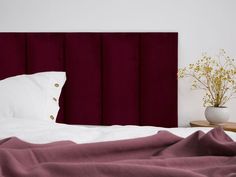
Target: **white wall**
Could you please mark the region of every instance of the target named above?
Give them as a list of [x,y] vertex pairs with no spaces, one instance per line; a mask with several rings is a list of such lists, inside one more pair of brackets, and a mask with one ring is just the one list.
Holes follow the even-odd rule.
[[[182,67],[196,60],[196,57],[200,56],[202,52],[209,52],[214,55],[220,48],[225,48],[228,53],[236,58],[236,0],[0,0],[0,31],[94,31],[152,31],[156,32],[161,31],[175,31],[179,32],[179,66]],[[187,126],[190,120],[199,119],[204,119],[202,103],[201,99],[202,93],[195,91],[190,91],[189,87],[190,85],[187,80],[179,80],[179,126]],[[232,108],[231,117],[231,121],[236,121],[236,100],[227,105]]]

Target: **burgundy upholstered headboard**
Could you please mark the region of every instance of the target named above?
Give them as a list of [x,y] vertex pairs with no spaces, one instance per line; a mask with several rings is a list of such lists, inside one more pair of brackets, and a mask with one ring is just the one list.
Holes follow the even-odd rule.
[[115,124],[126,125],[130,124],[143,125],[150,125],[168,127],[173,127],[177,126],[177,64],[178,33],[0,33],[0,79],[24,73],[31,73],[45,71],[66,71],[68,79],[60,99],[61,109],[58,116],[57,121],[72,124],[87,124],[108,125]]

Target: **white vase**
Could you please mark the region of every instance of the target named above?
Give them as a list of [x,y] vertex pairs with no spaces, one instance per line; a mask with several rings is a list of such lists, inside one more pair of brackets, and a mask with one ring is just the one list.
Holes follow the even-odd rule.
[[210,121],[210,124],[221,124],[228,121],[230,113],[229,112],[229,108],[225,107],[218,107],[208,106],[205,110],[205,116],[209,123]]

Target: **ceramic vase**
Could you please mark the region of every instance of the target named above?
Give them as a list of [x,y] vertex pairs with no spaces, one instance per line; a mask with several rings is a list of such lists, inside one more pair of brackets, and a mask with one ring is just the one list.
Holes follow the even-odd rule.
[[207,120],[210,124],[221,124],[227,122],[229,118],[229,108],[225,107],[218,107],[208,106],[207,108],[206,106],[205,112],[205,116]]

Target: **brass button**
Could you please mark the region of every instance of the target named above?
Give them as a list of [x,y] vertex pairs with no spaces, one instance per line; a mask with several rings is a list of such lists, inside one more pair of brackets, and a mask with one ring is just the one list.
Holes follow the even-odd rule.
[[56,103],[57,101],[57,100],[54,96],[53,99]]
[[50,115],[50,119],[54,120],[54,116],[52,115]]
[[54,84],[55,87],[59,87],[59,84],[57,83]]

